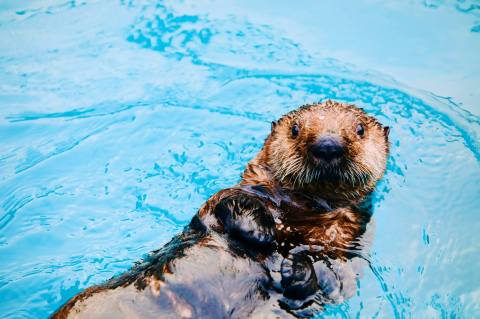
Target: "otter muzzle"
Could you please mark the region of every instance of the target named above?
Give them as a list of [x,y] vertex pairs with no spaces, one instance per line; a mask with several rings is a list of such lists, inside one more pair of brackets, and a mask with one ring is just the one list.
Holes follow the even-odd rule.
[[322,137],[310,146],[309,150],[313,157],[329,162],[333,161],[333,160],[341,158],[345,152],[345,148],[339,139],[335,137]]

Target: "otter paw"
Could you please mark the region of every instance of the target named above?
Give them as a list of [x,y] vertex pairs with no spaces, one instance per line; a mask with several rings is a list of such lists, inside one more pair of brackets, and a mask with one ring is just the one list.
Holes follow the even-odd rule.
[[297,254],[283,260],[281,266],[281,284],[284,289],[283,295],[287,298],[295,300],[305,300],[316,293],[319,289],[315,272],[312,262],[305,254]]
[[267,245],[273,245],[275,241],[275,224],[272,216],[270,215],[265,206],[261,201],[255,198],[251,198],[245,195],[234,195],[226,198],[219,202],[215,208],[214,214],[223,226],[225,232],[236,238],[264,246]]

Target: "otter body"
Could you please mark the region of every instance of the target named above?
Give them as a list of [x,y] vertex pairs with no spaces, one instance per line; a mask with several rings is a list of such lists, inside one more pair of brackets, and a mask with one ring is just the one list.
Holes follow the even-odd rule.
[[125,274],[102,285],[90,288],[73,298],[55,314],[53,318],[227,318],[245,318],[265,299],[269,278],[268,274],[259,262],[241,252],[241,248],[229,247],[229,242],[219,235],[206,233],[189,225],[182,234],[177,236],[162,249],[152,253],[148,259]]
[[224,318],[308,316],[321,310],[323,303],[341,302],[355,291],[355,281],[361,271],[363,255],[368,246],[367,225],[372,219],[368,199],[385,170],[388,153],[388,129],[354,106],[328,101],[322,104],[307,105],[287,114],[272,124],[272,131],[258,155],[249,162],[238,185],[218,192],[205,203],[184,231],[164,247],[123,275],[104,284],[90,288],[73,298],[54,314],[53,318],[161,317],[166,318]]

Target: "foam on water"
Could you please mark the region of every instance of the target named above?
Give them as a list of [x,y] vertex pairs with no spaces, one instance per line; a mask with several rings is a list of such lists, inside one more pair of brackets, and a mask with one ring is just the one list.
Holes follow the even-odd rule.
[[[164,244],[187,223],[203,201],[218,190],[235,184],[247,161],[258,151],[270,129],[270,121],[299,105],[329,98],[357,104],[391,127],[392,150],[387,173],[378,188],[375,199],[376,234],[371,256],[371,269],[366,269],[356,296],[341,305],[328,306],[321,318],[480,318],[479,257],[480,228],[477,215],[480,204],[480,118],[459,106],[457,102],[398,82],[386,75],[310,52],[304,45],[269,24],[254,23],[245,14],[227,14],[211,2],[204,7],[179,3],[70,2],[54,5],[41,1],[18,9],[15,4],[2,4],[0,15],[0,142],[0,313],[4,318],[45,317],[78,291],[126,270],[145,253]],[[462,0],[462,12],[477,14],[475,2],[470,12]],[[475,32],[475,25],[464,32]]]

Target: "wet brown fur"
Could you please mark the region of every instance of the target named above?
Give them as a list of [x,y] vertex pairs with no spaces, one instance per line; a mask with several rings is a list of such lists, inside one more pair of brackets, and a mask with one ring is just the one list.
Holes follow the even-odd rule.
[[[389,151],[388,134],[388,127],[384,127],[373,117],[353,105],[340,103],[328,100],[324,103],[305,105],[281,117],[277,122],[273,122],[271,134],[266,138],[263,148],[248,164],[237,187],[242,188],[254,185],[261,185],[264,196],[270,199],[269,210],[276,219],[276,239],[281,253],[285,256],[289,254],[289,249],[299,245],[322,246],[322,253],[334,258],[346,257],[356,246],[356,241],[363,233],[371,214],[364,208],[367,195],[372,193],[378,180],[383,176]],[[319,138],[326,135],[338,135],[346,147],[345,159],[335,167],[329,167],[312,159],[308,151],[309,145]],[[200,216],[205,219],[210,219],[211,209],[223,198],[228,196],[223,190],[220,197],[214,195],[200,211]],[[361,123],[365,129],[365,134],[361,137],[356,134],[356,126]],[[292,125],[298,125],[300,129],[299,135],[293,139],[291,132]],[[324,204],[315,207],[316,201]]]
[[[305,105],[285,115],[272,124],[272,131],[266,139],[263,147],[256,157],[249,162],[238,185],[221,191],[212,196],[201,208],[186,231],[174,238],[171,243],[178,240],[180,249],[174,244],[169,244],[158,252],[153,253],[153,259],[138,265],[125,274],[102,285],[90,288],[73,298],[56,313],[52,318],[66,318],[74,309],[75,304],[100,291],[122,287],[135,283],[137,289],[144,289],[148,284],[150,278],[163,281],[163,272],[169,272],[169,265],[182,255],[183,247],[190,245],[202,245],[197,230],[201,228],[201,235],[208,229],[222,234],[224,226],[218,221],[215,211],[219,203],[227,199],[231,199],[230,206],[235,206],[235,201],[247,197],[253,201],[249,208],[254,214],[260,209],[267,211],[275,221],[275,239],[278,251],[283,257],[289,257],[293,248],[303,246],[314,254],[336,258],[347,258],[356,248],[358,238],[362,235],[370,216],[364,209],[362,205],[384,173],[388,151],[388,130],[373,118],[354,106],[331,101],[320,104]],[[315,161],[308,153],[309,145],[320,137],[328,134],[339,135],[347,150],[344,161],[333,167]],[[365,128],[365,134],[360,138],[356,133],[356,126],[361,123]],[[300,128],[298,137],[293,138],[291,131],[294,124]],[[265,260],[265,256],[256,256],[257,260]]]
[[[276,122],[272,123],[272,132],[267,138],[262,149],[253,160],[249,162],[243,174],[241,184],[264,184],[274,188],[279,187],[300,192],[325,199],[335,206],[341,206],[347,204],[357,204],[373,191],[377,181],[381,178],[385,170],[389,147],[387,134],[382,126],[375,118],[368,115],[362,110],[352,105],[335,102],[329,100],[322,104],[305,105],[283,116]],[[330,178],[328,168],[322,170],[310,157],[308,153],[308,145],[320,137],[329,134],[338,134],[346,145],[346,161],[334,169],[336,176]],[[357,137],[355,129],[361,122],[365,127],[366,131],[364,137]],[[300,135],[295,138],[291,138],[291,127],[295,124],[300,127]]]

